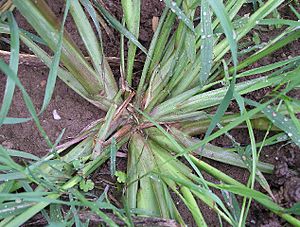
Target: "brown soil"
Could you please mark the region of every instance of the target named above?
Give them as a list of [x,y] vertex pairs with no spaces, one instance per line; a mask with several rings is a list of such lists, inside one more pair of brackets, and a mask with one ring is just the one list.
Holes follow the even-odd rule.
[[[40,117],[43,126],[52,141],[55,141],[62,129],[66,129],[62,142],[66,141],[74,136],[87,125],[94,120],[98,119],[103,116],[103,113],[93,106],[85,101],[59,80],[58,79],[52,101],[47,109]],[[300,157],[299,148],[291,144],[281,144],[264,148],[261,155],[263,160],[275,164],[276,168],[273,176],[267,176],[275,196],[278,203],[285,207],[289,207],[296,202],[300,202],[300,180],[299,176],[300,168]],[[34,123],[31,121],[23,124],[2,126],[0,133],[0,143],[7,147],[27,151],[39,156],[43,156],[47,154],[47,146],[43,139],[38,132]],[[35,67],[20,65],[19,72],[19,76],[23,84],[29,93],[38,111],[42,104],[48,69],[44,67]],[[160,17],[164,5],[158,0],[142,0],[142,7],[141,31],[140,40],[144,46],[148,46],[153,35],[152,26],[152,18],[155,16]],[[286,223],[254,202],[251,209],[247,225],[250,226],[279,226],[286,225]],[[112,33],[103,32],[105,52],[107,56],[119,57],[119,33],[111,29]],[[299,48],[300,40],[264,59],[255,66],[263,65],[285,58],[290,55],[300,55]],[[233,167],[208,160],[207,161],[211,164],[231,176],[240,181],[246,183],[248,176],[248,172],[236,167]],[[29,115],[22,99],[21,93],[17,88],[10,112],[10,117],[28,117]],[[101,190],[112,180],[109,176],[109,164],[102,170],[94,174],[93,178]],[[218,217],[208,208],[199,202],[208,225],[209,226],[219,226]],[[122,17],[122,11],[120,7],[120,1],[103,0],[108,10],[119,19]],[[68,18],[66,25],[67,29],[77,43],[84,51],[83,44],[76,30],[71,18]],[[242,144],[249,144],[249,138],[246,130],[234,130],[230,133]],[[62,18],[63,10],[63,1],[49,1],[48,2],[58,16]],[[190,227],[195,225],[190,215],[183,203],[178,203],[179,209],[182,213]],[[30,27],[18,12],[14,12],[20,27],[33,31]],[[227,147],[233,144],[224,136],[213,142],[217,145]],[[5,87],[6,76],[0,76],[0,99],[2,100]],[[252,94],[251,97],[259,101],[266,93],[268,91],[259,91]],[[126,159],[119,159],[118,168],[123,169],[126,165]],[[61,118],[59,121],[53,118],[53,110],[57,110]],[[111,194],[111,198],[118,196],[118,190],[113,190]],[[260,140],[264,136],[264,132],[257,132],[256,135]],[[30,51],[23,45],[21,45],[21,51],[25,53]],[[262,34],[263,39],[268,39],[271,35],[268,33]],[[118,76],[118,67],[114,67],[114,71]],[[289,13],[285,13],[286,8],[284,8],[285,15],[289,17]],[[251,10],[249,6],[244,12]],[[215,180],[210,177],[206,176],[209,180]],[[118,201],[114,202],[118,207]],[[1,49],[5,49],[3,45]]]

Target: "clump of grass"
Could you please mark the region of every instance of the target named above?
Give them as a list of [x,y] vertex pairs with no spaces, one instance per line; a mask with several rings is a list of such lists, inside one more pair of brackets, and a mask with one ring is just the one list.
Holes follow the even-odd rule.
[[[292,214],[299,214],[297,207],[287,210],[274,203],[272,192],[263,174],[271,174],[274,166],[260,161],[260,151],[264,147],[287,139],[300,146],[299,122],[294,113],[299,111],[299,103],[286,94],[299,86],[299,56],[256,68],[249,66],[300,37],[299,22],[281,19],[265,19],[285,1],[269,0],[257,6],[256,11],[249,16],[241,17],[237,14],[246,1],[241,0],[219,1],[205,0],[165,1],[166,7],[163,12],[148,50],[138,41],[140,17],[140,0],[121,0],[124,16],[123,22],[117,21],[97,0],[66,0],[63,21],[59,21],[44,0],[33,1],[12,0],[13,4],[37,32],[38,37],[18,28],[11,12],[3,12],[0,33],[10,34],[11,57],[9,66],[0,60],[0,68],[7,77],[7,84],[1,109],[1,124],[14,124],[34,120],[52,151],[47,156],[40,158],[25,152],[8,149],[0,146],[0,220],[0,226],[20,226],[40,211],[50,225],[61,222],[67,226],[84,224],[77,213],[87,208],[109,225],[116,226],[115,219],[106,213],[112,213],[127,225],[134,225],[133,216],[146,216],[173,219],[181,225],[185,225],[184,219],[178,210],[171,194],[175,193],[191,213],[197,226],[207,226],[197,201],[201,201],[208,206],[224,221],[233,226],[244,226],[252,200],[256,201],[291,224],[300,225],[299,221]],[[105,117],[94,122],[72,141],[57,147],[63,132],[55,142],[50,141],[37,118],[47,107],[52,96],[57,76],[80,95],[106,113]],[[26,44],[50,69],[43,104],[38,113],[28,94],[18,79],[19,40]],[[128,145],[126,174],[117,172],[118,178],[124,187],[123,209],[116,208],[107,200],[106,192],[95,200],[90,199],[88,192],[95,187],[89,176],[110,158],[112,176],[116,175],[116,157],[118,151],[124,144]],[[121,33],[121,82],[119,87],[104,54],[100,28],[104,20]],[[266,44],[246,43],[251,48],[239,50],[242,39],[251,31],[259,26],[279,25],[285,26],[282,32]],[[242,184],[204,161],[203,157],[247,169],[250,174],[247,184]],[[15,87],[20,89],[32,118],[7,118]],[[68,13],[72,16],[89,56],[90,63],[63,27]],[[145,53],[146,57],[142,73],[138,79],[138,85],[133,87],[135,56],[138,48]],[[237,127],[247,128],[251,142],[248,146],[241,146],[228,132]],[[242,96],[266,87],[272,87],[274,92],[259,103]],[[232,149],[214,146],[209,142],[225,134],[232,142]],[[264,141],[256,141],[253,129],[278,132],[273,136],[266,135]],[[240,112],[236,114],[226,112],[231,100],[237,100]],[[13,160],[15,156],[28,159],[28,165],[23,167]],[[202,176],[203,171],[212,176],[221,183],[211,183]],[[267,194],[254,190],[254,182],[259,182]],[[246,78],[259,74],[265,75],[258,78],[237,82],[239,78]],[[194,23],[197,8],[201,8],[199,24]],[[46,45],[54,52],[53,56],[43,50],[41,45]],[[211,189],[221,190],[225,198],[220,198]],[[67,215],[62,215],[62,205],[70,207]],[[237,204],[236,195],[243,198],[242,204]],[[195,136],[205,132],[205,137],[201,140]],[[128,52],[125,58],[125,38],[128,45]],[[240,54],[245,58],[242,62],[237,61]],[[299,19],[299,14],[293,10]],[[225,57],[229,52],[231,57]]]

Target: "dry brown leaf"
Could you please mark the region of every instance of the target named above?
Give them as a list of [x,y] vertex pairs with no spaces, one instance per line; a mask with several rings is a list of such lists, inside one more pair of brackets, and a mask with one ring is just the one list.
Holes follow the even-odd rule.
[[159,21],[159,17],[154,16],[152,19],[152,28],[153,32],[155,32],[158,26]]

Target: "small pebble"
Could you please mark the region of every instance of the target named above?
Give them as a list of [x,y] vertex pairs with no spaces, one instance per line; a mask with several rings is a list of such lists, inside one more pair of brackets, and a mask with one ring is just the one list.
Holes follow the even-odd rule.
[[56,109],[54,109],[53,112],[53,118],[56,120],[61,120],[61,118]]

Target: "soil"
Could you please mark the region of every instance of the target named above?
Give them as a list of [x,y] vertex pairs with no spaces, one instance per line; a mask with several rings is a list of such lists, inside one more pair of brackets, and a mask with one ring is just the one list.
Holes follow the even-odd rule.
[[[42,125],[52,141],[58,137],[62,130],[66,129],[61,142],[67,141],[78,133],[87,125],[93,121],[100,118],[105,114],[87,102],[65,85],[62,81],[58,80],[52,100],[46,111],[40,115]],[[296,202],[300,202],[300,155],[299,148],[291,144],[278,144],[263,148],[261,156],[264,161],[274,164],[275,168],[274,174],[267,177],[277,202],[284,207],[290,207]],[[0,142],[3,146],[29,152],[41,157],[47,154],[47,146],[33,122],[31,121],[22,124],[1,126]],[[48,71],[46,67],[36,67],[25,65],[19,65],[19,76],[34,103],[38,112],[42,104]],[[158,0],[142,0],[142,9],[140,41],[147,48],[153,35],[152,24],[152,19],[161,15],[164,4]],[[284,221],[269,212],[253,201],[247,225],[251,226],[263,226],[267,227],[287,225]],[[103,31],[104,49],[106,56],[119,58],[119,42],[120,38],[118,33],[112,29],[108,32]],[[255,67],[292,56],[300,55],[299,40],[257,63]],[[249,173],[241,169],[209,160],[204,160],[241,182],[246,183]],[[28,117],[29,115],[24,104],[20,90],[16,89],[9,117]],[[114,186],[110,182],[115,181],[109,177],[109,163],[93,175],[93,179],[101,190],[107,185]],[[213,211],[199,202],[208,226],[219,226],[218,218]],[[107,9],[119,19],[123,16],[119,1],[102,0]],[[72,19],[68,17],[66,24],[66,28],[80,48],[85,52],[83,43],[75,29]],[[249,144],[249,138],[246,130],[233,130],[229,132],[242,144]],[[53,1],[47,1],[58,17],[62,17],[63,11],[63,0]],[[196,225],[183,203],[177,203],[178,207],[190,227]],[[18,12],[14,12],[20,27],[33,32],[30,26]],[[225,135],[214,141],[214,144],[227,147],[232,145],[230,141]],[[265,89],[250,94],[252,99],[259,100],[270,90]],[[0,80],[0,100],[4,93],[6,77],[1,75]],[[120,206],[117,200],[118,190],[114,189],[110,195],[116,206]],[[267,41],[274,32],[265,32],[261,34],[262,41]],[[290,17],[289,8],[285,7],[280,10],[286,18]],[[126,165],[126,159],[120,159],[117,166],[123,170]],[[21,48],[21,53],[31,53],[22,43]],[[257,139],[263,139],[264,132],[256,132]],[[61,119],[55,121],[53,113],[56,110]],[[119,66],[112,66],[115,74],[119,75]],[[246,13],[252,10],[250,5],[241,12]],[[210,176],[204,175],[207,179],[214,180]],[[140,53],[139,60],[144,58]],[[0,49],[6,49],[3,44]],[[233,105],[230,110],[235,110]],[[137,68],[137,72],[141,69]],[[258,189],[262,190],[258,185]]]

